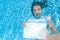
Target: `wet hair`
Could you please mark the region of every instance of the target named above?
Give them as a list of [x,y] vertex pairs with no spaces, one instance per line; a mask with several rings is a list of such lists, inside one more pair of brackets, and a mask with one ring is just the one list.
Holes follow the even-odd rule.
[[33,2],[31,7],[31,11],[34,17],[33,9],[34,5],[35,7],[36,5],[41,7],[42,9],[41,4],[40,2]]
[[41,9],[42,9],[48,6],[47,1],[46,0],[43,2],[36,1],[35,3],[35,0],[32,4],[31,9],[32,14],[34,15],[33,11],[33,7],[36,6],[36,5],[41,7]]

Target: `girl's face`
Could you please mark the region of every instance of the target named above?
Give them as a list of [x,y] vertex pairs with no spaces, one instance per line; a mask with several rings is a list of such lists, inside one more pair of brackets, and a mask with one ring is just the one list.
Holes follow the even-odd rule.
[[41,7],[37,5],[36,4],[33,8],[33,10],[34,16],[38,18],[39,16],[40,18],[41,11]]

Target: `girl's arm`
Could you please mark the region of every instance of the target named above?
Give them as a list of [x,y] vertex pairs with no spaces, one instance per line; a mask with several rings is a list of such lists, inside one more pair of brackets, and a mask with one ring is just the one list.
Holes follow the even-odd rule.
[[50,16],[48,16],[47,19],[50,27],[55,34],[56,34],[56,30],[52,21]]

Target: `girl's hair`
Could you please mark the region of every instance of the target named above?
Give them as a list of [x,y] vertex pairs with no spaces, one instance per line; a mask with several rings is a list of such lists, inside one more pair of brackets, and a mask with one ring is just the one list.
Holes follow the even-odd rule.
[[42,9],[48,6],[47,1],[48,0],[44,0],[46,1],[40,2],[37,1],[32,3],[31,10],[32,14],[34,14],[33,11],[33,7],[37,5],[41,7],[41,9]]

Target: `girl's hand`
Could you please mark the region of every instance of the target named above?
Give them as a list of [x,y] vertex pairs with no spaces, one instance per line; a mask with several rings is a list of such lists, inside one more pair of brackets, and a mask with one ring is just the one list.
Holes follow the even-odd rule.
[[48,21],[51,21],[51,17],[50,14],[47,18]]
[[26,22],[25,22],[21,25],[24,27],[26,27]]

